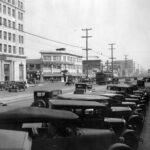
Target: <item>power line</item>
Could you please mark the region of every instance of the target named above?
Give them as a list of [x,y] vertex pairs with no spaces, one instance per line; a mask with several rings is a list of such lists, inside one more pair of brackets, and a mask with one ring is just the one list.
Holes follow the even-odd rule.
[[67,43],[59,41],[58,41],[48,38],[34,34],[29,32],[23,31],[25,34],[31,35],[42,39],[50,41],[56,43],[65,45],[77,48],[83,48],[83,47],[75,45],[74,45]]
[[[84,47],[79,46],[71,44],[64,42],[59,41],[48,38],[42,36],[32,33],[22,30],[16,28],[10,27],[8,28],[13,28],[11,29],[16,30],[29,35],[40,38],[44,40],[50,41],[56,43],[65,45],[77,48],[83,49]],[[1,24],[4,26],[5,26],[5,24]]]

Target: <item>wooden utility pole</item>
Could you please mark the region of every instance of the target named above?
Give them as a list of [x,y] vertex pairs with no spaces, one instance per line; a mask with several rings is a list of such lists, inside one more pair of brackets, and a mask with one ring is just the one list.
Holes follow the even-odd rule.
[[86,39],[86,48],[82,50],[85,50],[86,52],[86,56],[87,68],[86,67],[87,73],[87,78],[88,76],[88,51],[92,49],[89,49],[88,46],[88,38],[91,38],[93,36],[89,36],[88,33],[89,30],[93,30],[91,28],[89,29],[85,28],[87,29],[83,29],[81,30],[86,32],[86,35],[81,37]]
[[111,61],[112,71],[112,76],[113,78],[113,74],[114,66],[113,61],[115,58],[113,56],[113,51],[115,48],[114,47],[115,43],[109,43],[111,44],[107,44],[111,46],[110,48],[111,52],[111,59],[110,57]]
[[127,56],[129,55],[124,55],[125,59],[125,78],[127,75]]
[[109,61],[107,60],[105,64],[106,64],[107,68],[107,73],[108,71]]

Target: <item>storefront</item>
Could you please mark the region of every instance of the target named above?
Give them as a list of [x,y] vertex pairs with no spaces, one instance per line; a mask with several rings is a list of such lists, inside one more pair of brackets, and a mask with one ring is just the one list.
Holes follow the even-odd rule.
[[13,56],[0,55],[0,81],[25,81],[26,79],[26,57]]

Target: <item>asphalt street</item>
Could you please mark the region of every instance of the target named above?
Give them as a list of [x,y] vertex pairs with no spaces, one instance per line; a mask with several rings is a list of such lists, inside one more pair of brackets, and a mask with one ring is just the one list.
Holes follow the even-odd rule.
[[[37,85],[32,87],[28,87],[26,90],[26,91],[19,92],[15,92],[1,91],[0,94],[0,102],[10,105],[25,106],[30,106],[34,99],[33,96],[34,91],[39,90],[48,90],[61,89],[63,93],[71,93],[73,92],[75,88],[73,84],[73,86],[65,86],[65,84],[60,82],[55,82],[57,83],[46,83]],[[93,87],[97,90],[101,90],[106,89],[106,85],[100,86],[93,85],[95,86]]]

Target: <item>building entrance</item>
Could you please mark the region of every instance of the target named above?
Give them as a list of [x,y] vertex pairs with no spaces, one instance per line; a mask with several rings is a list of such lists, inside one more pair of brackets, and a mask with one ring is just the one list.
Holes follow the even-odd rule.
[[10,81],[10,64],[4,64],[4,80],[6,81]]

